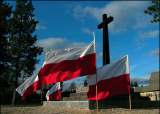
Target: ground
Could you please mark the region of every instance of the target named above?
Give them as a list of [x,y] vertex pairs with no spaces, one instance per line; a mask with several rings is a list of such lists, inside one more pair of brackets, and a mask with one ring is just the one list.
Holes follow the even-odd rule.
[[[70,109],[66,109],[50,107],[46,106],[48,107],[38,106],[1,106],[1,114],[96,114],[96,111],[92,110],[84,109],[73,109],[75,108]],[[99,111],[98,114],[159,114],[159,109],[132,109],[132,110],[120,108],[114,108],[112,109],[104,109]]]

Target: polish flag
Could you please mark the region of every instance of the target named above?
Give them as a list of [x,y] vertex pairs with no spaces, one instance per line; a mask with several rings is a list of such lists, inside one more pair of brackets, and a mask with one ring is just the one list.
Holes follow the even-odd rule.
[[17,88],[16,89],[16,90],[22,97],[24,99],[31,94],[33,93],[31,92],[35,92],[39,89],[39,85],[38,82],[39,84],[38,79],[38,75],[34,75],[30,77],[23,82],[25,83],[23,83]]
[[[102,100],[107,99],[114,96],[130,94],[130,82],[129,69],[128,60],[128,56],[126,56],[116,62],[112,63],[108,65],[106,65],[102,67],[97,70],[97,82],[96,79],[96,75],[90,75],[86,77],[88,78],[89,90],[87,94],[89,100]],[[96,94],[96,81],[97,83],[97,97]]]
[[87,46],[82,48],[78,48],[66,49],[62,51],[52,51],[47,53],[46,56],[45,64],[41,69],[38,75],[39,75],[39,78],[41,85],[45,85],[52,84],[59,82],[63,82],[64,81],[73,79],[79,77],[77,76],[82,76],[86,75],[95,74],[96,70],[96,62],[95,45],[95,41],[93,41]]
[[60,101],[61,99],[61,93],[60,82],[57,82],[56,84],[51,87],[51,89],[47,91],[46,97],[47,101],[52,101],[52,100],[56,101]]

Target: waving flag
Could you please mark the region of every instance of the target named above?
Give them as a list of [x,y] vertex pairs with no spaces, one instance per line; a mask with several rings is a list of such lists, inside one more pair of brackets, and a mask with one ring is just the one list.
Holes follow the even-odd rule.
[[34,75],[30,77],[23,82],[25,83],[22,83],[17,89],[16,87],[16,91],[23,97],[21,98],[24,98],[28,96],[33,92],[36,92],[39,88],[38,80],[39,82],[38,77],[38,75]]
[[[96,75],[91,75],[87,77],[88,79],[89,86],[88,97],[89,100],[96,100],[96,97],[98,101],[99,100],[101,100],[109,98],[113,96],[116,96],[125,94],[129,94],[130,92],[130,86],[129,69],[128,60],[128,56],[126,56],[116,62],[112,63],[113,64],[106,65],[102,67],[97,70],[97,82],[96,79]],[[97,97],[96,95],[96,81],[97,83]]]
[[52,86],[50,90],[49,89],[46,95],[47,102],[48,101],[52,101],[53,100],[57,101],[61,100],[61,93],[60,82],[57,82],[56,84]]
[[59,82],[64,82],[62,81],[73,79],[79,76],[87,75],[91,74],[95,74],[96,70],[96,66],[95,47],[95,43],[94,41],[91,43],[86,47],[80,48],[76,48],[68,49],[61,51],[54,51],[47,53],[46,57],[45,64],[41,69],[39,73],[39,79],[41,84],[44,85],[53,84]]

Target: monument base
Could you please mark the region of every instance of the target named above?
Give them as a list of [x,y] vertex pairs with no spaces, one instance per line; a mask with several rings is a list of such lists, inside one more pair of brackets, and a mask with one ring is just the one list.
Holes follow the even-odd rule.
[[51,106],[55,107],[68,108],[74,108],[85,109],[89,109],[89,102],[87,101],[43,101],[43,106]]

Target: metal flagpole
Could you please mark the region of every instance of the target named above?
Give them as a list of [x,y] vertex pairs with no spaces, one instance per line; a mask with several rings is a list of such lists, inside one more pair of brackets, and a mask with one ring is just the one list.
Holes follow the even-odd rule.
[[[99,105],[98,104],[98,97],[97,94],[98,92],[97,81],[98,83],[97,78],[97,69],[96,72],[96,109],[98,114]],[[95,33],[93,31],[93,36],[94,44],[95,46]],[[94,45],[94,50],[96,50],[95,47]]]
[[[129,97],[129,108],[131,111],[131,88],[130,86]],[[129,71],[130,71],[129,67],[129,63],[128,56],[127,54],[127,60],[128,66],[127,64],[128,70]],[[130,83],[131,85],[130,74],[129,76]]]
[[42,91],[43,91],[41,87],[41,103],[42,105],[43,103],[43,92]]
[[96,102],[97,112],[98,114],[98,107],[99,109],[98,102],[98,98],[97,93],[98,93],[97,80],[97,72],[96,74]]
[[129,95],[129,107],[131,111],[131,92]]
[[130,87],[129,98],[129,108],[131,111],[131,89]]

